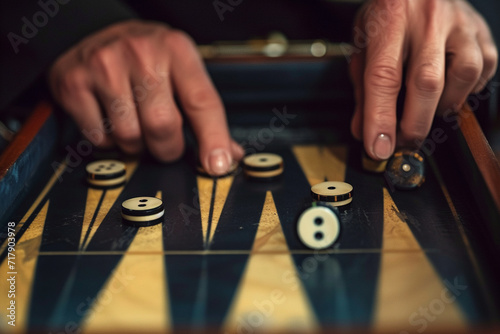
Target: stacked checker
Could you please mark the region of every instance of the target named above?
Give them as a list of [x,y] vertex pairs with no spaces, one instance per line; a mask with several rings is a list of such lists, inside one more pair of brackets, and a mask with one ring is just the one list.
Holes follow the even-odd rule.
[[[135,197],[122,202],[121,213],[124,223],[138,227],[149,226],[157,224],[161,222],[164,214],[164,208],[162,200],[154,197]],[[126,180],[126,168],[124,163],[116,160],[100,160],[90,163],[86,166],[87,182],[93,187],[106,189],[120,186],[124,184]]]
[[162,200],[154,197],[137,197],[126,200],[122,204],[122,214],[123,221],[127,224],[138,227],[149,226],[155,225],[162,222],[165,210]]
[[311,194],[312,198],[316,201],[326,202],[335,207],[340,207],[345,206],[351,203],[353,198],[353,189],[352,185],[344,182],[334,181],[327,181],[314,185],[311,189]]
[[325,249],[331,247],[336,241],[340,234],[340,223],[341,221],[338,207],[345,207],[352,202],[353,187],[349,183],[329,181],[320,183],[311,187],[311,196],[314,201],[300,216],[297,223],[297,233],[300,240],[306,247],[317,250]]
[[92,187],[101,188],[112,188],[120,186],[124,184],[126,180],[126,168],[124,163],[116,160],[102,160],[89,163],[86,167],[87,181]]
[[252,180],[269,181],[275,180],[277,178],[283,173],[284,169],[284,165],[282,157],[276,154],[268,153],[259,153],[246,156],[243,160],[243,169],[247,177]]

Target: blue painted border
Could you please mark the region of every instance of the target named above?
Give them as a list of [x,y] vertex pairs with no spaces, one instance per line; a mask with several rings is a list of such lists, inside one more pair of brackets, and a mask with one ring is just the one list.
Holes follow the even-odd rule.
[[28,191],[38,180],[35,175],[45,161],[51,157],[56,145],[59,132],[56,118],[53,112],[45,122],[31,142],[15,162],[9,169],[6,174],[0,181],[0,227],[3,231],[9,220],[15,205],[13,205],[15,201],[21,201],[27,195]]

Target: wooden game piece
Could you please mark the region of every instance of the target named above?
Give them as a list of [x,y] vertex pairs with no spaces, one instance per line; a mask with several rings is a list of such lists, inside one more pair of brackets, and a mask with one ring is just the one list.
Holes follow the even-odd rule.
[[425,182],[425,161],[423,155],[417,151],[409,149],[402,149],[395,152],[393,156],[390,160],[386,168],[386,180],[397,189],[404,190],[411,190],[419,187]]
[[333,245],[340,233],[340,220],[338,211],[335,207],[315,202],[300,215],[297,222],[297,232],[300,240],[306,247],[317,250],[325,249]]
[[164,214],[164,206],[162,200],[154,197],[136,197],[127,200],[122,203],[122,210],[121,214],[124,221],[129,224],[135,226],[150,226],[161,222]]
[[251,178],[258,179],[269,179],[274,178],[282,174],[284,169],[284,166],[282,157],[276,154],[268,153],[259,153],[246,156],[243,160],[243,168],[246,175]]
[[387,164],[388,160],[375,160],[371,158],[363,151],[362,154],[362,165],[363,169],[369,172],[378,173],[382,173],[385,171]]
[[344,182],[332,181],[327,181],[315,185],[311,187],[311,195],[314,200],[318,201],[327,202],[332,205],[337,207],[346,205],[352,202],[353,191],[353,187],[349,184]]
[[126,178],[126,169],[125,164],[119,161],[115,160],[101,160],[90,163],[86,166],[87,180],[88,183],[93,186],[105,188],[115,187],[121,185],[125,182]]
[[239,165],[238,162],[234,161],[233,162],[230,168],[227,173],[222,175],[216,176],[210,175],[201,164],[198,164],[196,167],[197,173],[202,176],[207,177],[213,177],[222,178],[227,176],[232,175],[237,171]]

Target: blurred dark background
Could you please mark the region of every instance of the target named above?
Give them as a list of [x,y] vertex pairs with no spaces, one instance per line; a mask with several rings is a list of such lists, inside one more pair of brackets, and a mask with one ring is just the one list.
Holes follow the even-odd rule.
[[[6,129],[14,133],[22,123],[26,113],[35,101],[49,96],[45,82],[45,73],[48,67],[61,52],[88,34],[110,23],[134,17],[165,22],[174,27],[186,31],[200,45],[212,44],[217,41],[244,41],[257,38],[266,38],[272,32],[278,31],[289,40],[312,40],[321,39],[336,43],[348,43],[351,39],[352,24],[355,14],[364,1],[356,0],[197,0],[165,1],[161,0],[121,1],[73,0],[60,8],[60,14],[56,15],[27,45],[28,50],[12,57],[6,37],[0,41],[0,65],[2,74],[0,78],[0,118]],[[329,61],[299,62],[235,65],[208,64],[209,70],[228,108],[228,119],[237,126],[244,124],[250,125],[264,122],[270,117],[272,108],[282,109],[286,105],[290,111],[298,111],[304,115],[298,124],[314,127],[337,125],[341,136],[348,136],[347,125],[352,112],[352,91],[348,75],[346,57],[337,57]],[[500,124],[497,85],[490,85],[491,97],[482,101],[475,113],[491,143],[500,157]],[[35,1],[22,0],[15,5],[4,1],[0,1],[0,23],[3,35],[20,25],[20,18],[40,9]],[[500,11],[500,0],[470,0],[472,4],[485,16],[495,36],[498,46],[500,39],[500,20],[496,19]]]

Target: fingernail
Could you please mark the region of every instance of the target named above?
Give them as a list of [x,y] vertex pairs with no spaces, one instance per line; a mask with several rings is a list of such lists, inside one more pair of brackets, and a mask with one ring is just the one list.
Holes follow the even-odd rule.
[[228,151],[224,149],[214,149],[210,154],[208,158],[208,165],[213,175],[218,175],[227,173],[231,164],[232,159]]
[[385,134],[380,134],[375,141],[375,142],[373,146],[373,152],[376,157],[382,160],[386,160],[387,159],[391,156],[392,152],[392,147],[391,140],[389,136]]

